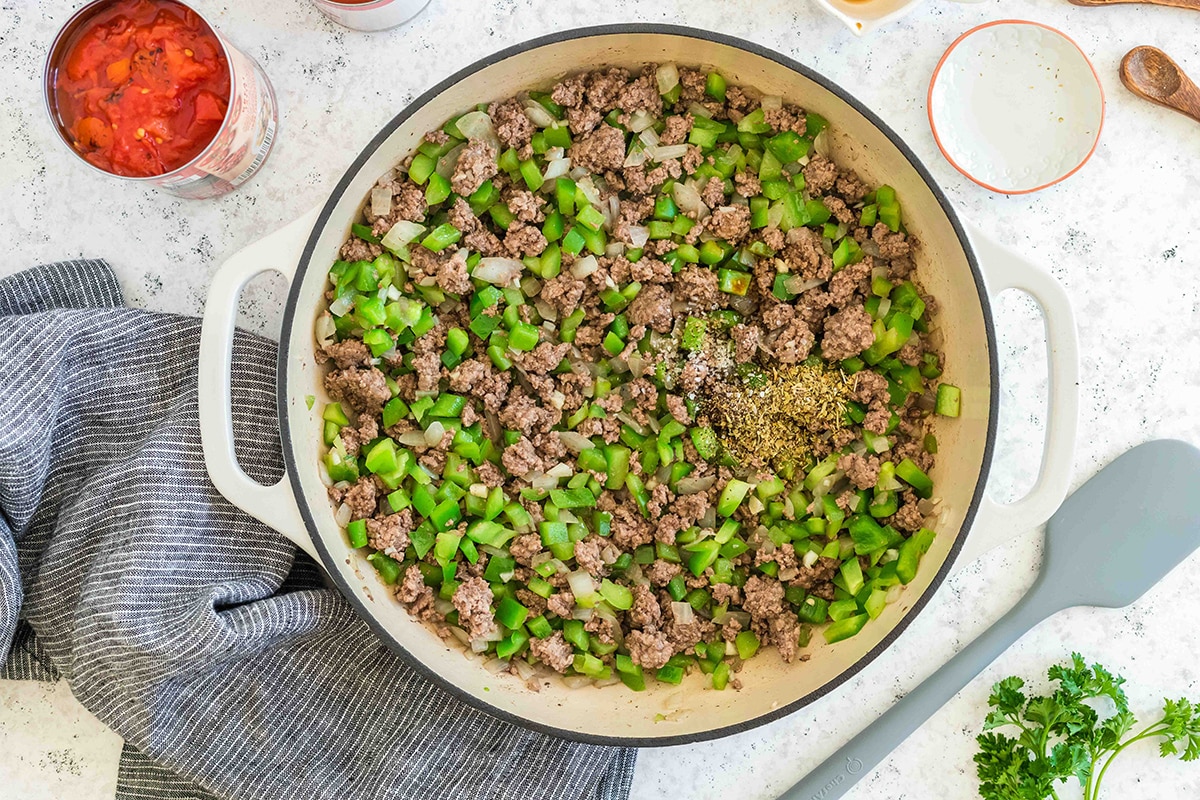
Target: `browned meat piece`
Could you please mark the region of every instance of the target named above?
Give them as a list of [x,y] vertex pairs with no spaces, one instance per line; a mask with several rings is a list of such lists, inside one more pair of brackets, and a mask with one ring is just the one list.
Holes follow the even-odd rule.
[[750,211],[748,206],[723,206],[715,209],[707,221],[706,228],[713,236],[734,244],[740,243],[750,232]]
[[525,566],[530,566],[532,557],[543,549],[539,534],[524,534],[516,537],[510,544],[510,553],[517,562]]
[[776,133],[788,130],[793,131],[802,137],[806,132],[806,117],[799,109],[785,106],[781,108],[771,109],[764,109],[764,120],[766,124],[771,126]]
[[472,577],[463,581],[454,592],[452,602],[459,615],[459,623],[472,639],[481,638],[490,634],[495,630],[494,616],[491,607],[493,596],[489,584],[482,577]]
[[380,245],[368,242],[354,236],[344,244],[340,251],[341,258],[346,261],[372,261],[383,252]]
[[662,110],[662,100],[658,90],[655,72],[651,69],[640,77],[630,82],[621,88],[617,97],[616,106],[627,113],[643,110],[656,115],[660,114]]
[[[801,566],[797,577],[791,583],[807,590],[811,590],[819,585],[829,583],[840,570],[840,563],[838,559],[823,557],[811,566]],[[841,506],[841,498],[839,498],[839,506]]]
[[587,285],[584,281],[575,278],[568,272],[564,272],[545,283],[542,288],[539,297],[548,304],[557,309],[565,316],[571,314],[579,305]]
[[802,170],[808,191],[814,195],[823,194],[832,189],[837,178],[837,167],[833,162],[821,155],[814,155],[807,165]]
[[766,622],[783,613],[784,588],[775,578],[752,575],[743,587],[744,599],[743,608],[754,620]]
[[435,277],[437,285],[447,292],[458,295],[462,295],[472,292],[473,286],[469,275],[464,251],[458,250],[441,263]]
[[505,448],[502,457],[502,464],[509,474],[515,476],[520,476],[535,470],[542,470],[546,466],[535,450],[533,444],[529,439],[522,437],[516,443]]
[[860,202],[870,190],[866,183],[851,171],[843,171],[839,176],[836,182],[836,190],[847,202],[852,204]]
[[521,105],[514,97],[499,103],[492,103],[488,109],[488,114],[491,118],[498,137],[503,144],[514,149],[519,150],[528,145],[536,129]]
[[409,535],[415,527],[412,509],[405,509],[401,512],[389,515],[381,519],[368,519],[366,523],[369,545],[377,550],[383,551],[390,555],[402,554],[409,543]]
[[729,331],[735,347],[734,352],[734,359],[737,364],[744,364],[752,361],[757,354],[759,347],[762,343],[763,337],[762,329],[755,325],[738,324]]
[[643,628],[656,628],[661,620],[662,612],[654,593],[646,586],[642,584],[635,584],[632,588],[634,603],[630,611],[630,622],[634,627]]
[[702,267],[690,266],[681,270],[676,276],[674,293],[676,299],[687,304],[695,310],[702,311],[714,310],[720,306],[721,296],[716,275],[712,270]]
[[748,198],[760,195],[762,190],[761,183],[758,177],[752,173],[748,172],[737,172],[734,177],[735,188],[738,194],[744,197]]
[[497,372],[491,362],[487,358],[466,361],[456,367],[449,375],[449,386],[451,391],[467,393],[483,402],[485,409],[493,413],[498,412],[508,396],[511,376],[508,372]]
[[570,349],[570,344],[564,343],[541,342],[532,351],[519,355],[518,362],[529,374],[540,375],[548,374],[557,367]]
[[377,509],[377,489],[372,477],[361,477],[344,495],[343,502],[350,510],[352,520],[365,519],[373,517]]
[[567,642],[560,631],[555,631],[553,635],[545,639],[540,639],[535,637],[530,640],[530,650],[537,659],[559,673],[564,673],[573,665],[574,653],[572,645]]
[[482,483],[489,488],[495,488],[503,485],[504,481],[504,477],[499,468],[489,461],[485,461],[476,468],[477,476]]
[[357,428],[344,427],[339,434],[348,455],[357,455],[360,451],[362,446],[378,437],[379,433],[379,427],[376,417],[366,414],[360,414],[357,419]]
[[595,129],[603,120],[603,114],[590,107],[567,108],[565,113],[569,128],[574,135],[579,135],[587,133]]
[[799,363],[807,358],[815,342],[815,338],[812,332],[804,321],[799,319],[794,319],[779,333],[774,345],[774,352],[778,361],[783,364],[794,364]]
[[486,142],[478,139],[471,139],[461,152],[451,180],[451,185],[455,193],[465,197],[473,193],[487,180],[498,173],[496,161],[498,155],[493,147]]
[[544,221],[544,215],[542,211],[542,200],[528,190],[513,190],[506,200],[506,205],[519,221],[531,223]]
[[608,125],[602,125],[595,130],[586,134],[573,143],[569,153],[572,165],[579,166],[596,173],[612,170],[620,170],[623,166],[626,155],[624,134],[619,130]]
[[828,280],[833,274],[833,266],[832,257],[824,250],[822,242],[823,237],[815,231],[806,227],[791,229],[786,235],[786,246],[783,251],[782,256],[795,272],[807,280]]
[[840,361],[857,355],[874,343],[874,335],[872,331],[872,319],[862,307],[851,306],[829,317],[824,323],[824,334],[821,344],[822,354],[827,360]]
[[316,359],[319,364],[323,364],[332,359],[339,370],[357,366],[364,367],[371,367],[371,352],[360,339],[347,339],[343,341],[331,343],[316,351]]
[[593,533],[584,539],[575,543],[575,559],[579,567],[596,576],[603,576],[609,572],[601,557],[601,551],[607,541]]
[[627,70],[617,67],[610,67],[600,70],[596,70],[588,74],[586,78],[586,98],[589,105],[602,113],[606,113],[617,107],[617,101],[622,90],[629,81],[629,74]]
[[565,79],[554,86],[551,92],[551,100],[556,104],[570,108],[579,107],[583,102],[586,89],[585,75],[576,75]]
[[671,308],[671,293],[661,285],[655,284],[643,287],[631,303],[627,312],[627,319],[631,325],[643,325],[661,333],[671,332],[674,322],[674,314]]
[[348,405],[360,412],[372,415],[378,414],[392,396],[384,375],[378,368],[363,369],[351,367],[346,369],[334,371],[327,374],[324,380],[325,388],[333,399]]
[[418,567],[414,564],[409,566],[405,572],[403,580],[397,590],[397,596],[400,601],[409,604],[416,602],[423,595],[432,595],[430,588],[425,585],[423,575]]
[[517,258],[540,255],[546,248],[548,243],[546,238],[538,227],[518,222],[513,222],[504,238],[504,245],[510,256]]
[[774,618],[769,621],[769,636],[771,643],[775,645],[779,652],[782,659],[787,663],[791,663],[796,659],[800,627],[797,617],[788,611]]
[[568,619],[572,616],[575,606],[575,599],[573,594],[569,591],[562,591],[551,595],[547,601],[547,605],[548,611],[555,614],[564,619]]
[[673,145],[685,142],[693,126],[694,119],[690,114],[668,116],[665,120],[665,128],[659,139],[660,145]]
[[629,650],[632,661],[646,669],[656,670],[664,666],[675,652],[671,642],[665,633],[634,630],[626,637],[625,643]]
[[879,246],[881,256],[886,259],[893,259],[906,257],[910,254],[911,246],[907,239],[907,235],[901,232],[892,232],[885,223],[880,222],[873,227],[871,233],[872,240]]
[[701,198],[704,203],[709,207],[714,209],[724,204],[725,200],[723,181],[717,177],[711,177],[700,190]]
[[887,403],[890,399],[890,393],[887,379],[872,370],[862,370],[856,374],[855,400],[868,406]]
[[645,575],[651,582],[655,586],[663,587],[667,585],[672,578],[682,573],[682,567],[678,564],[659,559],[646,566],[643,571]]
[[665,400],[668,411],[674,419],[685,425],[689,425],[693,422],[689,413],[684,399],[676,395],[671,394],[667,394]]
[[889,524],[900,530],[908,532],[915,532],[924,526],[924,515],[920,512],[917,498],[907,493],[905,501],[896,514],[889,519]]
[[919,333],[913,332],[907,343],[897,352],[896,356],[903,364],[911,366],[917,366],[921,364],[925,350]]
[[840,458],[837,465],[838,469],[844,472],[846,476],[855,487],[862,490],[871,489],[875,486],[878,480],[881,465],[878,457],[873,455],[848,454]]

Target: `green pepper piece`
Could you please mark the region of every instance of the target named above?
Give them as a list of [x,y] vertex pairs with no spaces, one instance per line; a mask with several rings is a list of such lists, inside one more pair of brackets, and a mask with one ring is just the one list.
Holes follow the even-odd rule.
[[718,557],[721,544],[713,539],[707,539],[702,541],[687,545],[683,549],[689,552],[687,565],[692,574],[698,577],[715,562]]
[[956,386],[943,383],[938,386],[935,404],[935,410],[937,414],[949,417],[958,417],[961,412],[961,390]]
[[726,98],[727,83],[724,77],[714,71],[707,75],[705,87],[705,94],[719,102],[724,102]]
[[905,458],[895,467],[896,476],[910,485],[918,496],[926,499],[932,497],[933,484],[928,475],[918,467],[911,459]]
[[738,479],[730,479],[721,493],[717,506],[717,512],[720,516],[731,517],[752,488],[750,484]]
[[398,581],[400,574],[400,563],[381,552],[376,552],[367,556],[367,560],[374,566],[383,582],[387,584],[392,585]]
[[808,140],[801,137],[793,131],[785,130],[766,140],[765,144],[767,151],[774,156],[783,164],[794,163],[808,154],[810,144]]
[[495,620],[508,628],[515,629],[524,624],[529,614],[529,610],[511,597],[506,596],[497,603],[495,614]]
[[749,273],[731,269],[723,268],[718,271],[718,285],[720,290],[727,293],[742,296],[746,295],[750,285],[752,277]]
[[615,583],[606,578],[602,582],[599,591],[600,594],[609,605],[618,610],[628,610],[632,608],[633,604],[633,596],[630,589]]
[[434,252],[440,252],[461,239],[461,233],[456,227],[449,223],[444,223],[433,230],[421,243],[423,247]]
[[869,619],[869,614],[863,613],[833,623],[824,629],[823,634],[826,642],[832,644],[852,637],[860,631]]

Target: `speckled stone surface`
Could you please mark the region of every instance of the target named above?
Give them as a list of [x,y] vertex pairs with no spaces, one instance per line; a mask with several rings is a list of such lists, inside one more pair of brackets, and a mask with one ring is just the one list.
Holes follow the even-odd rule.
[[[1061,279],[1075,303],[1083,342],[1081,432],[1073,475],[1077,485],[1126,448],[1149,438],[1172,436],[1200,444],[1200,225],[1200,194],[1200,127],[1178,115],[1131,98],[1116,78],[1120,57],[1135,44],[1156,43],[1200,77],[1200,14],[1139,6],[1084,10],[1057,0],[993,0],[973,6],[930,0],[905,19],[861,41],[804,0],[609,0],[600,4],[567,0],[435,0],[414,23],[387,34],[363,35],[335,28],[303,0],[196,0],[224,32],[263,63],[278,91],[283,112],[279,143],[264,172],[242,191],[219,201],[187,203],[93,175],[67,156],[43,116],[39,88],[42,54],[71,5],[50,0],[0,0],[0,242],[0,276],[43,261],[75,256],[105,257],[116,267],[131,304],[193,315],[200,311],[210,276],[225,257],[319,202],[378,126],[433,83],[487,53],[542,33],[575,26],[635,20],[669,22],[715,29],[778,49],[819,70],[854,93],[905,137],[966,216]],[[993,195],[962,178],[939,155],[926,123],[925,94],[929,77],[945,46],[971,26],[999,18],[1026,18],[1054,25],[1074,37],[1094,61],[1109,95],[1106,128],[1093,161],[1071,180],[1036,195],[1014,198]],[[838,691],[785,720],[719,742],[644,752],[638,761],[634,798],[773,798],[1000,615],[1032,581],[1039,557],[1039,536],[1013,530],[1014,541],[952,578],[891,650]],[[990,682],[1012,672],[1034,677],[1076,648],[1129,677],[1133,709],[1148,716],[1163,695],[1200,695],[1195,653],[1200,652],[1200,558],[1195,557],[1135,606],[1121,611],[1076,610],[1059,615],[1023,639],[847,796],[859,799],[974,798],[973,746]],[[66,688],[0,683],[0,794],[30,800],[112,798],[117,740],[74,705]],[[1045,415],[1045,360],[1038,316],[1030,300],[1010,294],[998,306],[1003,389],[1002,427],[991,491],[999,500],[1015,497],[1033,483]],[[1200,793],[1200,766],[1158,761],[1148,745],[1114,768],[1107,796],[1172,800]],[[243,298],[243,325],[269,334],[278,330],[280,288],[265,281]]]

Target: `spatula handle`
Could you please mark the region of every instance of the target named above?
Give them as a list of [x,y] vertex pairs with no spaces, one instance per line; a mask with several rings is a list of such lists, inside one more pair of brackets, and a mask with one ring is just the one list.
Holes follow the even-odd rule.
[[902,742],[1024,634],[1058,609],[1041,590],[1040,578],[1038,584],[1005,616],[839,750],[814,769],[803,779],[781,795],[781,800],[836,800],[881,762]]

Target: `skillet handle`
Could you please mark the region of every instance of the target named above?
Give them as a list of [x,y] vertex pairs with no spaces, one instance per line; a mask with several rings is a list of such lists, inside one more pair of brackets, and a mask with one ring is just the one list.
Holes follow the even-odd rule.
[[992,302],[1007,289],[1019,289],[1030,295],[1040,306],[1044,315],[1048,349],[1049,390],[1045,444],[1036,484],[1025,497],[1010,504],[999,504],[985,495],[974,527],[957,562],[957,568],[967,565],[985,553],[1046,522],[1062,503],[1068,492],[1073,472],[1073,459],[1078,427],[1079,390],[1079,344],[1073,310],[1068,296],[1060,283],[1046,271],[996,242],[973,225],[967,225]]
[[231,395],[232,348],[239,295],[248,281],[262,272],[275,271],[291,283],[307,236],[315,223],[319,209],[314,209],[293,222],[236,253],[221,266],[214,277],[205,306],[199,354],[199,416],[202,444],[207,470],[214,485],[230,502],[282,534],[319,562],[312,540],[300,515],[287,475],[271,487],[257,483],[242,470],[235,455]]

